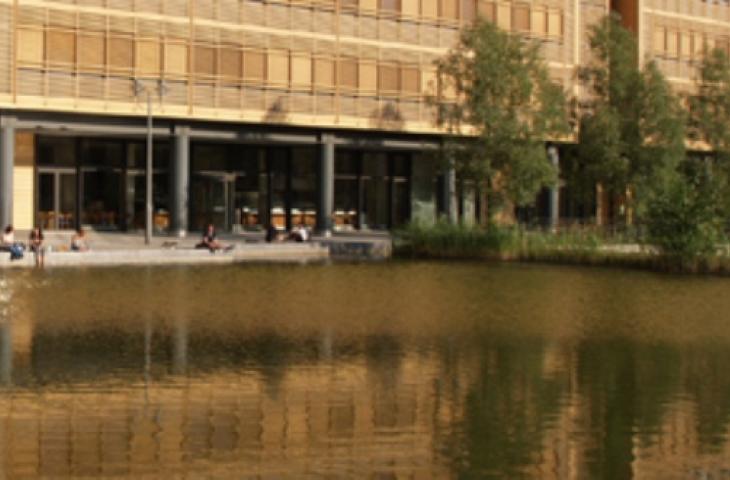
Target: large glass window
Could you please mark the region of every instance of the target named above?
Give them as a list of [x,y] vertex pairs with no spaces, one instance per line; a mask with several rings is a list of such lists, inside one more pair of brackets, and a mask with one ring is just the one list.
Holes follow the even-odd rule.
[[387,155],[384,153],[367,153],[363,155],[364,195],[364,208],[362,214],[362,221],[363,227],[374,229],[384,229],[388,228],[389,220],[389,191],[388,166]]
[[[261,195],[262,185],[265,192],[266,176],[265,166],[262,161],[262,149],[257,147],[236,148],[233,168],[235,172],[234,199],[234,213],[235,223],[245,229],[251,229],[263,224],[265,220],[261,214],[265,209],[265,195]],[[263,186],[260,178],[263,173]]]
[[318,189],[317,178],[317,159],[318,157],[316,148],[310,147],[292,148],[291,167],[291,194],[292,198],[291,213],[291,225],[305,225],[311,227],[316,226],[317,206],[318,199],[317,196]]
[[335,229],[346,230],[357,228],[358,214],[360,207],[359,200],[360,184],[360,153],[341,149],[336,150],[335,167],[334,223]]
[[340,229],[360,228],[373,229],[385,229],[404,224],[410,219],[410,197],[411,155],[407,153],[363,152],[343,150],[337,150],[335,162],[335,228]]
[[40,137],[37,144],[38,152],[37,199],[36,223],[43,229],[72,229],[76,226],[77,178],[77,140],[73,138],[51,137]]

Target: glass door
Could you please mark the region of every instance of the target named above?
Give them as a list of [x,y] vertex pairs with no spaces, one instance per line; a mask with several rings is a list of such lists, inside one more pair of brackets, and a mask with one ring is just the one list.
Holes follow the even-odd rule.
[[193,225],[195,229],[203,231],[208,224],[213,224],[216,229],[224,231],[229,230],[231,222],[231,203],[229,194],[231,179],[223,175],[198,175],[193,180],[191,204],[193,211]]
[[38,172],[37,224],[42,228],[47,230],[72,229],[76,226],[76,214],[77,192],[76,175],[75,171],[55,170],[47,170],[43,169]]

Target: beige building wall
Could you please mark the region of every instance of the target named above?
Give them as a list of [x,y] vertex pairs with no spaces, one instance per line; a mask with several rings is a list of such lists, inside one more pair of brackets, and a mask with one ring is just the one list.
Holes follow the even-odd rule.
[[718,47],[730,53],[730,5],[725,2],[715,2],[700,0],[632,0],[618,2],[622,10],[636,13],[636,20],[632,26],[637,33],[641,61],[654,60],[679,92],[687,92],[692,90],[698,67],[706,51]]
[[33,133],[21,132],[16,134],[15,157],[15,163],[13,175],[13,220],[15,228],[19,230],[27,230],[33,228],[34,198],[34,163],[35,159],[34,144],[34,137]]
[[[234,121],[269,122],[308,126],[374,129],[390,128],[415,133],[435,132],[432,110],[427,100],[433,90],[428,85],[434,62],[458,41],[459,29],[481,14],[506,29],[516,31],[539,42],[555,79],[572,89],[584,30],[582,9],[607,11],[606,0],[541,0],[530,2],[498,0],[412,0],[399,2],[333,1],[178,0],[174,1],[151,0],[87,1],[82,4],[63,1],[30,0],[19,2],[0,0],[0,43],[0,63],[11,67],[0,71],[0,106],[89,113],[144,115],[144,103],[135,97],[134,80],[139,79],[154,88],[157,79],[164,80],[168,91],[154,112],[157,116]],[[396,111],[403,120],[394,125],[383,121]]]

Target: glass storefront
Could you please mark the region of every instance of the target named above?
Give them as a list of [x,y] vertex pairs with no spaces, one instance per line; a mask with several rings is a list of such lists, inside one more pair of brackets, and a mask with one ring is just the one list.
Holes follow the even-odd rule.
[[[189,204],[189,230],[201,231],[209,222],[222,231],[255,229],[260,230],[271,223],[280,229],[289,229],[296,225],[315,227],[318,217],[320,152],[318,146],[264,146],[194,142],[191,146],[191,162]],[[36,222],[45,229],[71,229],[81,225],[104,230],[144,230],[146,198],[146,150],[144,140],[38,136],[37,141]],[[387,229],[406,223],[410,217],[411,154],[361,151],[337,148],[336,152],[333,221],[336,229]],[[166,231],[170,228],[171,168],[170,141],[159,141],[154,144],[153,197],[153,221],[156,232]]]
[[302,224],[313,227],[316,223],[317,209],[317,172],[318,156],[316,147],[268,147],[233,145],[211,145],[202,143],[193,145],[192,152],[191,228],[199,230],[210,222],[221,230],[262,229],[270,222],[280,229],[289,229],[294,225]]
[[411,155],[402,153],[363,152],[341,149],[336,152],[335,171],[335,229],[346,230],[356,228],[378,230],[392,228],[406,223],[410,218]]
[[[80,225],[100,230],[135,230],[144,228],[145,210],[145,179],[146,151],[144,142],[112,139],[56,137],[41,137],[37,139],[38,156],[36,214],[36,223],[45,229],[73,229]],[[165,141],[154,145],[153,198],[154,224],[157,231],[165,231],[169,226],[169,181],[168,168],[170,151]]]

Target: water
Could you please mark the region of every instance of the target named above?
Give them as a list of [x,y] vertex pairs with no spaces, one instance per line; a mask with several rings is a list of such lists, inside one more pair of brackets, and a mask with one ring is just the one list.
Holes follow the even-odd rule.
[[679,277],[613,270],[463,263],[395,263],[360,265],[64,270],[0,272],[0,478],[107,476],[138,478],[323,478],[414,479],[441,478],[730,478],[730,280],[715,278]]

